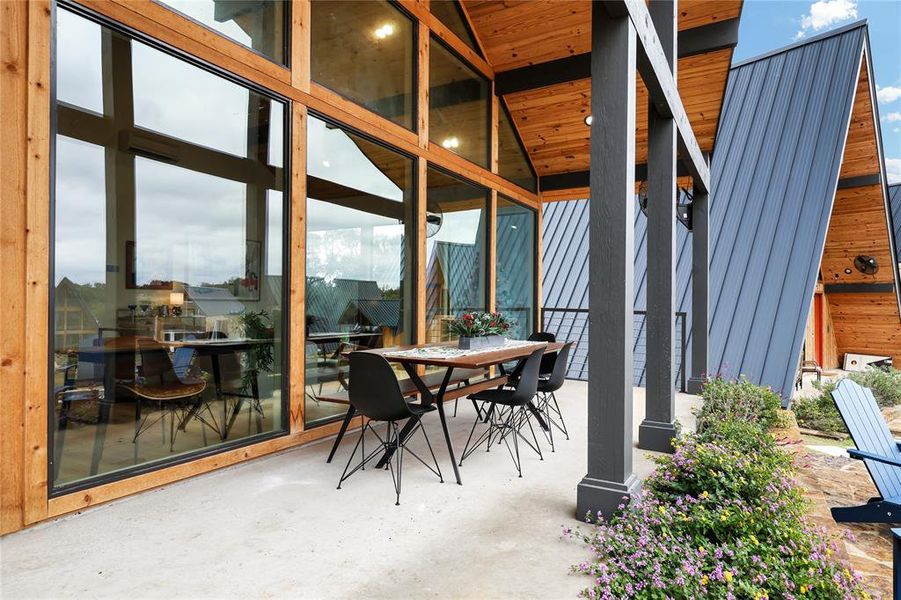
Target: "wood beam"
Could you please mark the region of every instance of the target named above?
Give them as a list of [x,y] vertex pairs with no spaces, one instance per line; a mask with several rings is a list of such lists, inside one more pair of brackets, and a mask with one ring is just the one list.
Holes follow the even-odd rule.
[[589,282],[589,341],[592,351],[589,356],[587,443],[587,473],[577,487],[577,516],[596,515],[599,511],[606,517],[611,516],[625,496],[630,496],[638,488],[638,480],[632,470],[632,432],[633,374],[632,369],[634,237],[634,179],[636,92],[636,32],[627,16],[611,14],[602,3],[592,3],[592,114],[596,115],[591,125],[591,199],[589,206],[589,262],[593,275]]
[[697,142],[680,97],[673,72],[669,69],[667,57],[644,0],[619,0],[605,4],[622,5],[628,12],[640,46],[638,68],[649,94],[650,100],[662,116],[672,116],[678,130],[678,138],[679,152],[694,180],[694,189],[702,193],[710,190],[709,166]]
[[[675,304],[676,210],[676,128],[672,118],[659,114],[652,102],[649,102],[648,118],[647,287],[647,358],[646,407],[645,417],[639,428],[639,448],[661,452],[674,452],[672,441],[676,438],[674,372]],[[676,0],[655,0],[650,7],[652,17],[665,53],[669,69],[676,75],[677,9]]]
[[[558,59],[496,73],[496,94],[501,95],[511,94],[590,77],[591,52],[587,52]],[[737,46],[739,19],[735,18],[695,28],[684,30],[678,33],[678,58],[684,58]]]
[[[558,173],[550,175],[546,175],[539,178],[540,184],[539,188],[542,192],[560,190],[565,190],[589,186],[590,174],[588,170],[563,173]],[[635,166],[635,181],[648,181],[648,164],[639,164]],[[676,173],[678,177],[686,177],[690,176],[690,172],[681,161],[676,164]]]
[[692,213],[692,289],[691,358],[691,375],[687,383],[687,392],[699,395],[707,379],[709,355],[708,342],[709,288],[709,197],[707,191],[699,190],[693,194]]
[[893,283],[846,283],[842,284],[824,284],[824,293],[846,293],[859,294],[882,293],[889,293],[894,291],[895,287]]

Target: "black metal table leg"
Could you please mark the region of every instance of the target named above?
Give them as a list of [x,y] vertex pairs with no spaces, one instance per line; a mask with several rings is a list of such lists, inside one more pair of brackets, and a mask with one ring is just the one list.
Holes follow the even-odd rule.
[[453,468],[457,484],[462,486],[462,481],[460,475],[451,440],[448,429],[444,408],[443,395],[444,397],[444,385],[442,388],[437,399],[437,407],[448,451]]
[[354,416],[356,411],[353,405],[349,405],[348,410],[343,421],[340,429],[334,442],[327,460],[327,464],[331,462],[339,445],[343,438],[350,423]]

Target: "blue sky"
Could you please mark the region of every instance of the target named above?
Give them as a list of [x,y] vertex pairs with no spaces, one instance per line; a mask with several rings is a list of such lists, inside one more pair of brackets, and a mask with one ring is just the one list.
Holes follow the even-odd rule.
[[876,81],[885,157],[890,181],[901,182],[901,0],[752,0],[745,0],[740,26],[739,43],[734,55],[734,61],[744,60],[864,18],[869,22],[869,34]]

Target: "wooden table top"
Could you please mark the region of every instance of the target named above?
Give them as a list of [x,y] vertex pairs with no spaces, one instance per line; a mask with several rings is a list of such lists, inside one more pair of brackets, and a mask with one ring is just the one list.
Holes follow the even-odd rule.
[[564,342],[536,342],[525,345],[490,350],[462,356],[437,358],[408,355],[409,356],[397,356],[392,354],[397,352],[419,348],[428,348],[438,346],[456,347],[456,342],[445,342],[414,345],[407,345],[384,348],[365,350],[367,352],[382,355],[390,362],[415,364],[431,366],[476,369],[481,369],[502,363],[511,362],[528,356],[539,347],[545,346],[545,352],[556,352],[563,348]]

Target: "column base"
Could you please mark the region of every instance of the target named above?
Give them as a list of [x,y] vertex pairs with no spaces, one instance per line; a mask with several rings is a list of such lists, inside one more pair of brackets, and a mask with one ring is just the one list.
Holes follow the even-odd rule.
[[674,448],[672,443],[675,438],[677,433],[675,424],[671,422],[661,422],[645,419],[640,425],[639,429],[638,444],[639,449],[667,453],[674,453]]
[[686,392],[690,394],[698,395],[701,393],[703,386],[707,383],[708,379],[705,377],[690,377],[686,383]]
[[581,521],[585,521],[586,515],[590,514],[592,522],[595,520],[599,511],[606,518],[610,518],[617,510],[620,504],[627,504],[640,487],[640,481],[632,472],[625,483],[604,480],[592,478],[586,475],[577,486],[577,506],[576,517]]

